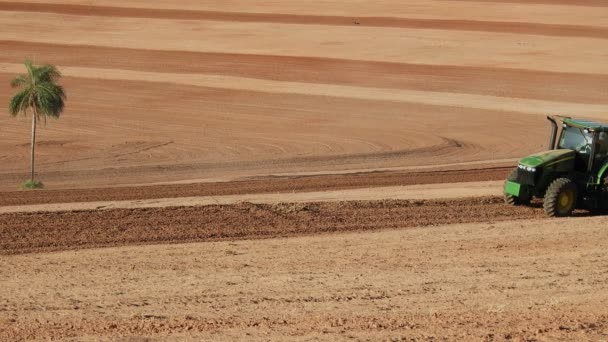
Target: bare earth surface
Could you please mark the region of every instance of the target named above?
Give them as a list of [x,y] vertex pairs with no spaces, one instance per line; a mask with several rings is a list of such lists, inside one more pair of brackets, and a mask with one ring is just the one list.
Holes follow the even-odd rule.
[[482,197],[453,200],[391,200],[334,202],[266,203],[245,203],[184,207],[94,209],[62,212],[4,213],[0,215],[0,254],[9,254],[55,250],[88,248],[92,247],[163,242],[168,243],[240,239],[253,239],[362,230],[375,230],[391,227],[398,228],[469,222],[487,222],[528,218],[541,218],[545,214],[537,208],[505,206],[501,197]]
[[548,130],[544,114],[562,114],[608,121],[608,5],[602,0],[456,0],[300,1],[42,0],[0,1],[0,103],[7,103],[12,92],[8,82],[22,70],[25,57],[58,65],[69,97],[63,118],[41,127],[38,137],[38,174],[47,187],[45,191],[23,192],[15,189],[28,175],[29,120],[0,115],[0,341],[43,340],[307,340],[608,341],[608,235],[604,217],[577,211],[571,219],[548,220],[537,202],[530,207],[508,207],[501,202],[501,184],[519,157],[544,149]]
[[[608,8],[600,1],[523,2],[426,0],[357,2],[334,0],[320,3],[301,1],[202,2],[89,0],[4,1],[0,3],[0,103],[5,103],[10,95],[9,80],[21,71],[24,57],[55,64],[64,72],[69,101],[64,117],[39,130],[39,173],[49,189],[102,187],[180,181],[212,181],[264,175],[432,166],[455,163],[466,166],[481,162],[498,167],[545,146],[546,123],[541,115],[552,113],[606,119],[608,76],[605,57],[608,52]],[[0,116],[0,191],[11,191],[26,177],[29,126],[26,120]]]
[[[262,178],[239,181],[206,183],[169,184],[149,186],[139,186],[81,189],[25,191],[18,191],[6,192],[0,199],[0,206],[64,203],[116,201],[129,201],[195,197],[239,196],[244,200],[253,194],[269,194],[280,195],[319,191],[329,191],[353,189],[360,189],[364,192],[367,187],[373,193],[377,187],[404,186],[472,182],[504,180],[513,167],[501,168],[473,169],[419,172],[382,172],[343,174],[327,174],[298,176]],[[444,197],[435,195],[430,198],[439,198]],[[468,185],[460,185],[461,188]]]
[[95,210],[176,207],[189,207],[215,205],[227,205],[241,203],[266,204],[287,203],[334,202],[363,200],[363,201],[386,200],[416,200],[439,199],[456,199],[464,197],[474,197],[489,196],[501,197],[503,193],[503,181],[494,181],[490,182],[479,182],[443,184],[380,187],[372,188],[324,191],[319,191],[292,193],[279,193],[209,196],[147,199],[91,202],[38,204],[7,206],[0,207],[0,213],[54,212]]
[[93,340],[145,336],[165,340],[235,339],[256,340],[432,340],[603,341],[608,338],[608,258],[604,218],[585,218],[458,225],[282,239],[113,248],[0,257],[3,266],[0,270],[0,340],[18,340],[28,338]]

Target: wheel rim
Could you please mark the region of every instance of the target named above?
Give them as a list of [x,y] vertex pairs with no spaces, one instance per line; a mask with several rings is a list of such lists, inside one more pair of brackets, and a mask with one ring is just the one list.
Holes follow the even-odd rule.
[[566,213],[572,210],[574,203],[574,199],[575,199],[573,191],[564,191],[559,195],[558,200],[558,209],[561,214]]

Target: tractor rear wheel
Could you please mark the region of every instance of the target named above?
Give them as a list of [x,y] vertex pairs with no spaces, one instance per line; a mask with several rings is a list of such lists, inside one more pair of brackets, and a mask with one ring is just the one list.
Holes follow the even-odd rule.
[[571,180],[567,178],[557,178],[549,186],[545,194],[543,206],[546,214],[551,217],[559,217],[570,216],[575,208],[578,194],[578,189],[575,183]]
[[[506,204],[514,206],[525,205],[526,205],[530,204],[531,198],[522,198],[518,197],[508,194],[504,193],[504,200]],[[513,169],[507,178],[507,181],[516,181],[517,177],[517,173],[518,169],[516,168],[517,169]]]

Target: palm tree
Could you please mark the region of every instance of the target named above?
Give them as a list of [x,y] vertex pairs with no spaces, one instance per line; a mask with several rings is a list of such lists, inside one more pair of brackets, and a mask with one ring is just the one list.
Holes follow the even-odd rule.
[[64,108],[64,101],[66,97],[63,87],[56,83],[61,75],[55,66],[51,65],[34,66],[31,61],[25,60],[25,66],[27,70],[27,74],[23,75],[18,75],[11,83],[11,87],[20,89],[11,99],[9,105],[9,112],[14,117],[21,113],[26,116],[29,109],[32,111],[31,153],[31,175],[30,179],[26,184],[31,184],[31,187],[40,187],[41,183],[35,181],[35,154],[36,132],[37,122],[43,119],[46,124],[47,117],[55,118],[59,118]]

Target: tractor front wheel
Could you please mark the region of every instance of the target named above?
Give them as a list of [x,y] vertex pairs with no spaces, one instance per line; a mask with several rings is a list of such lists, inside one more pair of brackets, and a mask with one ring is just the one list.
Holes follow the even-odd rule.
[[523,200],[520,198],[512,195],[506,194],[504,194],[504,199],[505,203],[512,206],[529,205],[531,201],[529,199],[525,199]]
[[578,194],[578,189],[575,183],[571,180],[567,178],[558,178],[551,183],[547,189],[544,199],[543,207],[546,214],[551,217],[559,217],[570,216],[575,208]]

